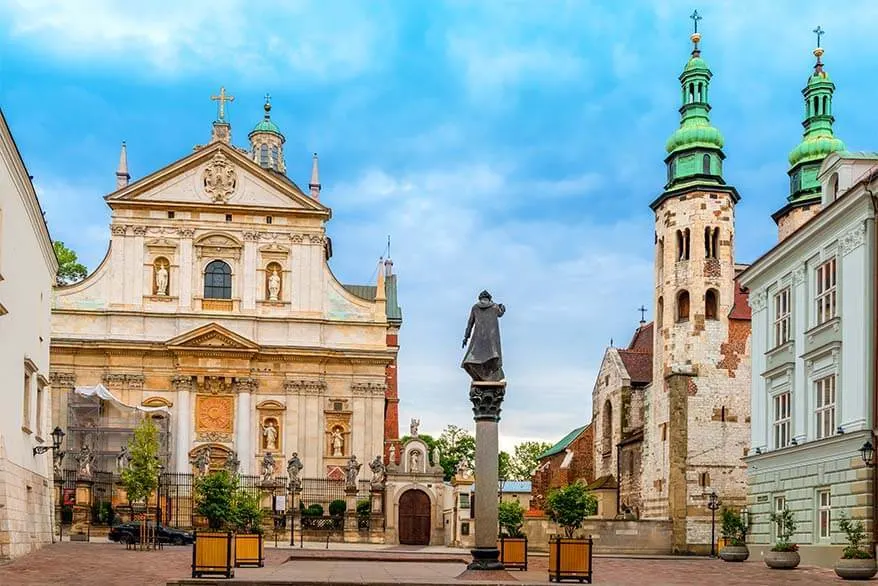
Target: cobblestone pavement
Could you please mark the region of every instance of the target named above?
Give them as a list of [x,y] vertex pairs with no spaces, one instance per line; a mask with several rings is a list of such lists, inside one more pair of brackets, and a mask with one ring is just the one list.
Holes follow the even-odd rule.
[[[122,545],[105,543],[61,543],[48,546],[35,553],[0,566],[0,585],[42,586],[55,585],[84,585],[163,586],[168,582],[186,578],[190,575],[191,547],[170,547],[154,552],[127,551]],[[758,561],[730,564],[716,560],[698,559],[645,559],[595,558],[595,583],[602,585],[669,586],[701,584],[744,584],[748,586],[841,584],[831,570],[805,567],[790,571],[772,571]],[[251,579],[272,576],[275,580],[286,578],[296,579],[309,578],[319,582],[330,583],[328,579],[354,581],[380,575],[386,580],[412,584],[431,578],[435,581],[453,583],[453,574],[463,567],[450,563],[408,563],[368,561],[309,561],[303,560],[281,566],[290,554],[289,550],[270,548],[266,549],[266,569],[237,570],[239,579]],[[524,582],[547,583],[546,557],[531,556],[529,572],[509,571],[512,576]],[[412,567],[411,580],[407,579],[409,572],[405,567]]]

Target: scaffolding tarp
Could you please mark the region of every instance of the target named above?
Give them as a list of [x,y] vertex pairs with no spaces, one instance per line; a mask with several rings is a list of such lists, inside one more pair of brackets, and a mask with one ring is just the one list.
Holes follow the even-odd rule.
[[170,413],[169,409],[166,406],[152,407],[129,405],[116,398],[105,386],[100,384],[93,386],[81,386],[74,389],[74,393],[87,397],[96,396],[102,400],[109,401],[122,408],[129,409],[135,409],[144,412],[157,412]]

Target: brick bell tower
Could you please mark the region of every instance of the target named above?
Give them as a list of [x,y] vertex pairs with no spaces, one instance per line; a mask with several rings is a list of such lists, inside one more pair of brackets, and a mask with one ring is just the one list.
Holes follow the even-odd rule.
[[[723,180],[723,135],[710,122],[709,86],[712,74],[701,54],[697,11],[692,15],[695,25],[692,54],[679,78],[681,85],[681,123],[666,142],[667,182],[661,195],[649,205],[655,214],[655,321],[653,382],[646,398],[642,487],[644,518],[673,520],[675,551],[701,551],[700,543],[709,547],[710,514],[706,507],[708,493],[714,489],[733,504],[738,496],[746,497],[744,468],[739,463],[744,451],[737,444],[749,438],[744,413],[749,414],[749,375],[735,373],[741,362],[736,358],[728,369],[723,353],[729,339],[729,315],[735,301],[734,212],[740,198],[735,188]],[[726,413],[740,423],[731,433],[726,423]],[[715,411],[722,414],[722,425],[713,426]]]

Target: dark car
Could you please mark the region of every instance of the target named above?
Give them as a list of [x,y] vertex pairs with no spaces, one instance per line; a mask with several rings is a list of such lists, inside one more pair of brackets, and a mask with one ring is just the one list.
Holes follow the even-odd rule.
[[[141,536],[141,531],[140,522],[136,521],[113,526],[109,532],[108,537],[111,541],[129,544],[139,543]],[[193,534],[184,530],[158,525],[157,528],[157,535],[159,543],[168,543],[176,545],[185,545],[192,544],[194,540]],[[150,521],[148,527],[151,529],[156,525]]]

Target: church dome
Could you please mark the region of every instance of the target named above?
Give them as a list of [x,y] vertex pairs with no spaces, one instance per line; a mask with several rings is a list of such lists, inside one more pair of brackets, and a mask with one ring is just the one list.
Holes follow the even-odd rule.
[[790,166],[794,166],[803,161],[810,160],[821,160],[830,154],[845,149],[843,141],[831,135],[827,135],[809,138],[804,140],[800,143],[790,152],[789,159]]
[[680,127],[671,134],[666,143],[666,151],[670,153],[684,148],[697,147],[723,148],[724,144],[724,139],[720,131],[706,122],[702,124]]
[[264,118],[258,122],[248,136],[248,137],[252,137],[252,135],[259,133],[270,133],[283,138],[283,135],[280,131],[279,127],[271,120],[270,116],[271,104],[267,100],[264,106],[265,114]]

